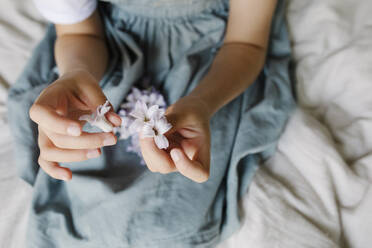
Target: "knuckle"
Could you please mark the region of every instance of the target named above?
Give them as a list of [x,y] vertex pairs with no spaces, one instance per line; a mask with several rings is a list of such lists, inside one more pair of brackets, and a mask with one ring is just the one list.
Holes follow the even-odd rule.
[[35,103],[30,107],[29,111],[29,115],[30,119],[34,121],[35,122],[37,122],[36,116],[38,111],[40,107],[40,105],[36,103]]
[[152,172],[154,173],[158,171],[156,170],[154,170],[156,169],[151,166],[147,164],[148,169]]
[[165,170],[164,169],[157,171],[161,174],[165,174],[169,173]]
[[172,168],[168,166],[167,167],[163,167],[157,171],[160,173],[163,174],[170,174],[168,173],[172,172]]
[[46,172],[44,168],[44,170],[48,175],[56,179],[60,179],[60,177],[58,175],[56,168],[51,168],[47,171]]
[[43,139],[40,134],[38,136],[38,140],[37,140],[39,147],[39,148],[43,147],[43,142],[44,144]]
[[30,108],[29,111],[29,115],[30,119],[34,121],[35,110],[36,106],[34,103]]
[[43,167],[43,160],[40,155],[38,158],[38,164],[41,166],[39,167]]
[[68,147],[62,142],[58,140],[52,140],[53,143],[56,147],[64,149]]
[[50,149],[45,147],[41,147],[43,148],[40,148],[40,152],[39,156],[44,160],[48,161],[52,161],[51,158],[50,153]]
[[206,182],[208,180],[210,175],[209,176],[209,171],[207,172],[206,170],[205,172],[200,175],[200,177],[195,181],[199,183],[203,183]]
[[41,159],[45,160],[47,156],[46,155],[45,149],[41,147],[40,146],[39,160],[40,161],[41,161]]
[[46,163],[48,163],[48,162],[42,159],[41,156],[39,156],[38,161],[38,163],[43,171],[50,176],[56,179],[59,179],[57,174],[54,169],[50,168],[49,169],[47,165],[46,167]]
[[66,146],[62,140],[53,136],[50,136],[49,138],[56,147],[61,148],[66,148]]

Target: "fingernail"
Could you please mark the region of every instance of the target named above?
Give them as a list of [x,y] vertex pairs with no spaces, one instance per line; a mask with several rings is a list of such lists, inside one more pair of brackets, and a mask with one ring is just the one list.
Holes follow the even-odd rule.
[[78,126],[72,125],[68,127],[67,132],[69,135],[76,136],[80,136],[81,132],[80,128]]
[[97,149],[92,149],[94,150],[88,150],[87,153],[87,158],[91,159],[92,158],[96,158],[100,156],[100,154]]
[[116,144],[116,139],[113,137],[107,137],[109,138],[105,138],[103,142],[104,146],[111,146],[115,144]]
[[173,161],[175,162],[179,161],[180,157],[180,151],[174,149],[172,150],[171,150],[170,154]]

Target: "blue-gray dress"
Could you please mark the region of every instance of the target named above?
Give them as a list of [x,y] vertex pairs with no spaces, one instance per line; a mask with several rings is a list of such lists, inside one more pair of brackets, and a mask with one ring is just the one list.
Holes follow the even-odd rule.
[[[51,25],[44,38],[35,50],[23,73],[9,93],[9,117],[16,144],[16,158],[21,177],[34,187],[32,206],[28,226],[27,247],[44,248],[59,247],[78,248],[125,247],[214,247],[220,240],[225,238],[239,227],[238,199],[246,192],[259,162],[272,154],[294,103],[289,75],[290,47],[287,35],[284,16],[285,1],[279,1],[273,22],[269,49],[265,66],[255,83],[241,95],[216,113],[211,122],[211,177],[206,183],[198,184],[177,173],[165,175],[151,172],[140,164],[140,160],[135,154],[126,152],[127,141],[120,141],[116,146],[103,148],[100,158],[77,163],[63,164],[73,171],[73,179],[69,182],[58,181],[45,174],[38,166],[37,126],[28,118],[28,110],[39,93],[58,77],[53,51],[56,30]],[[223,40],[228,14],[228,0],[114,0],[110,3],[100,2],[99,9],[104,22],[110,53],[110,65],[100,85],[116,110],[124,99],[131,87],[144,77],[150,78],[153,85],[163,93],[170,105],[193,89],[207,71]],[[242,27],[251,23],[241,23]]]

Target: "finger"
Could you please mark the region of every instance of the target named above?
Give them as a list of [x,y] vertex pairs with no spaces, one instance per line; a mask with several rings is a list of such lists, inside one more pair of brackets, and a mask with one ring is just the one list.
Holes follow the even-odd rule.
[[[96,111],[97,107],[104,104],[107,100],[107,99],[99,85],[95,83],[88,83],[90,84],[85,84],[83,88],[80,89],[82,93],[83,93],[81,97],[82,99],[91,110],[92,111]],[[121,124],[121,120],[120,116],[113,112],[114,109],[110,102],[111,110],[106,115],[107,119],[115,126],[120,126]]]
[[68,149],[63,149],[55,147],[48,147],[40,151],[40,156],[45,160],[55,162],[77,162],[84,161],[90,159],[100,157],[101,153],[100,149],[84,149],[80,150]]
[[167,152],[158,148],[152,138],[141,138],[140,143],[142,155],[149,169],[153,172],[159,172],[163,174],[171,173],[172,172],[176,171],[176,169],[172,161]]
[[66,181],[71,180],[72,176],[71,170],[67,168],[59,166],[58,163],[54,162],[46,161],[43,159],[39,157],[39,158],[38,162],[41,168],[50,176],[56,179],[62,180]]
[[106,118],[115,126],[117,127],[120,126],[122,121],[121,122],[121,117],[117,114],[111,111],[106,114]]
[[171,157],[176,167],[181,174],[190,179],[196,182],[201,183],[207,181],[209,177],[209,169],[206,169],[200,162],[191,160],[187,157],[181,149],[177,148],[173,148],[170,152]]
[[81,127],[79,122],[66,118],[60,115],[54,110],[50,107],[38,104],[34,104],[30,109],[29,113],[31,119],[46,130],[57,133],[66,135],[75,136],[79,136],[81,133]]
[[170,134],[171,134],[175,133],[179,127],[183,127],[183,120],[179,115],[170,113],[167,113],[172,106],[167,109],[165,116],[168,122],[172,125],[171,129],[167,131],[168,136]]
[[56,147],[66,149],[91,149],[100,148],[104,146],[111,146],[117,144],[117,137],[112,133],[90,133],[84,132],[78,137],[62,135],[44,130],[43,131],[53,143]]
[[40,149],[40,157],[46,161],[55,162],[73,162],[84,161],[88,159],[99,157],[101,153],[100,149],[81,149],[77,150],[71,149],[65,149],[57,148],[41,129],[39,127],[39,137],[38,141]]
[[98,106],[103,105],[106,101],[107,99],[99,85],[95,82],[90,82],[92,83],[79,84],[80,88],[79,89],[81,94],[81,98],[86,105],[92,110],[90,111],[95,111]]

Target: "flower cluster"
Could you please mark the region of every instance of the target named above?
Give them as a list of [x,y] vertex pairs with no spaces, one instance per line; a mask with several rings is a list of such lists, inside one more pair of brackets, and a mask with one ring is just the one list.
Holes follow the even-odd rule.
[[100,128],[102,131],[107,132],[112,132],[113,130],[113,125],[106,119],[105,114],[110,110],[111,106],[110,106],[108,101],[107,101],[102,105],[98,106],[95,112],[90,115],[84,115],[80,116],[79,120],[86,121],[91,125]]
[[118,135],[120,139],[126,139],[131,138],[131,144],[127,147],[127,151],[137,153],[141,158],[141,152],[139,142],[139,135],[141,132],[143,137],[148,137],[153,138],[156,144],[159,149],[165,149],[170,145],[164,134],[172,128],[171,124],[166,119],[164,115],[166,106],[166,103],[163,96],[159,92],[154,89],[139,90],[138,88],[133,87],[131,92],[127,97],[125,102],[120,107],[119,114],[122,119],[122,125],[114,130]]
[[164,116],[166,105],[164,98],[159,92],[154,89],[139,90],[138,88],[133,87],[131,92],[127,97],[125,102],[121,105],[118,113],[122,120],[122,123],[120,127],[115,127],[106,119],[105,115],[111,108],[107,100],[103,105],[98,106],[96,111],[90,115],[82,115],[79,120],[87,121],[90,125],[100,128],[103,132],[110,132],[114,131],[119,137],[119,139],[126,139],[131,138],[131,144],[127,146],[127,151],[136,153],[138,156],[142,157],[139,143],[139,138],[140,132],[144,138],[145,137],[153,138],[156,144],[159,149],[166,149],[169,145],[168,140],[164,134],[171,129],[171,125]]

